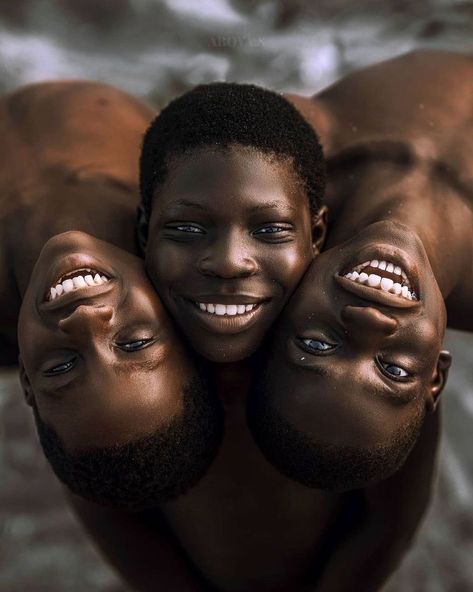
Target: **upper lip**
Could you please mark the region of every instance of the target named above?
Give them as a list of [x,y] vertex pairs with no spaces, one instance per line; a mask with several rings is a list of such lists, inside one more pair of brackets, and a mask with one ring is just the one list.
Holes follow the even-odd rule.
[[183,298],[194,302],[218,304],[238,304],[242,305],[253,304],[257,304],[269,300],[269,298],[247,294],[236,294],[232,295],[226,294],[202,294],[198,295],[194,295],[190,296],[186,295],[182,296]]

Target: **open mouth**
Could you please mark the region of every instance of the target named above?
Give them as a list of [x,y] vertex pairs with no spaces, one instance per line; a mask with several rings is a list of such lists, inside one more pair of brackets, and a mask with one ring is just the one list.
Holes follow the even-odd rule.
[[221,316],[230,316],[232,317],[245,315],[256,309],[260,306],[260,303],[240,304],[220,304],[197,302],[192,302],[198,309],[211,315]]
[[343,274],[343,277],[355,283],[382,291],[410,301],[418,301],[419,297],[414,290],[412,283],[404,269],[398,265],[389,261],[373,259],[365,262],[354,267],[348,272]]
[[198,300],[186,297],[181,297],[181,302],[185,303],[185,310],[192,314],[192,317],[198,321],[202,328],[213,333],[230,334],[238,333],[251,327],[260,317],[263,309],[268,300],[261,300],[251,299],[247,296],[235,296],[233,301],[228,296],[224,297],[227,302],[218,302],[218,296],[211,296],[212,302],[207,301],[203,298]]
[[98,270],[90,268],[80,268],[67,273],[58,278],[48,290],[45,299],[48,301],[54,301],[69,293],[87,289],[107,283],[111,278]]

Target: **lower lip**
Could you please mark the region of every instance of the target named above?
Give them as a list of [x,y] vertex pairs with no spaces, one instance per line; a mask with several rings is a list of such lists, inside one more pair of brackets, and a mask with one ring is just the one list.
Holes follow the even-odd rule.
[[242,314],[232,315],[218,315],[214,313],[209,313],[200,309],[196,303],[181,297],[181,302],[183,302],[186,310],[190,312],[203,327],[215,333],[226,334],[236,334],[249,328],[256,322],[263,312],[267,302],[262,302],[258,304],[252,310]]

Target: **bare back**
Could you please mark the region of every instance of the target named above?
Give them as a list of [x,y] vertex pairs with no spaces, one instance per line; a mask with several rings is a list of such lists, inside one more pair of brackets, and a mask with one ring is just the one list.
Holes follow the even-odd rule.
[[99,237],[133,250],[133,231],[138,195],[138,160],[142,136],[153,114],[152,110],[123,92],[103,84],[93,82],[67,81],[29,85],[0,98],[0,134],[2,138],[2,165],[0,169],[0,275],[0,363],[11,360],[16,338],[16,322],[19,304],[18,282],[19,270],[30,268],[45,241],[55,233],[87,226]]

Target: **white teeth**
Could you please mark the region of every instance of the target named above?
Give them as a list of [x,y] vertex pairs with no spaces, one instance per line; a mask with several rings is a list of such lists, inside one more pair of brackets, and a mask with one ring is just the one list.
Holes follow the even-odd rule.
[[239,305],[234,304],[226,305],[222,304],[204,303],[200,303],[196,302],[195,304],[199,307],[200,310],[219,316],[234,316],[244,314],[254,309],[257,304]]
[[380,287],[381,285],[381,290],[388,292],[390,290],[394,283],[393,280],[392,280],[388,278],[383,278],[382,277]]
[[71,292],[75,290],[103,284],[109,281],[106,276],[102,276],[97,272],[94,279],[90,273],[84,276],[79,274],[76,276],[66,279],[55,286],[51,287],[49,294],[49,300],[54,300],[63,294]]
[[368,286],[377,288],[378,287],[380,286],[381,282],[381,277],[378,275],[374,274],[370,274],[367,281]]
[[81,276],[77,276],[73,278],[72,279],[73,283],[75,288],[79,288],[83,287],[87,285],[85,282],[84,278]]
[[221,316],[225,315],[226,311],[226,306],[221,304],[216,304],[215,307],[215,314]]
[[[412,291],[408,277],[402,268],[393,264],[392,262],[381,260],[372,260],[356,266],[350,272],[346,273],[344,277],[359,284],[364,284],[374,288],[378,288],[382,290],[410,300],[418,300],[417,295]],[[378,268],[380,273],[368,274],[363,270],[368,267]],[[398,281],[383,276],[383,271],[386,271],[386,274],[393,274],[400,276]]]
[[73,290],[74,288],[73,280],[72,279],[68,279],[63,282],[62,281],[62,285],[65,293],[66,292],[67,293]]

